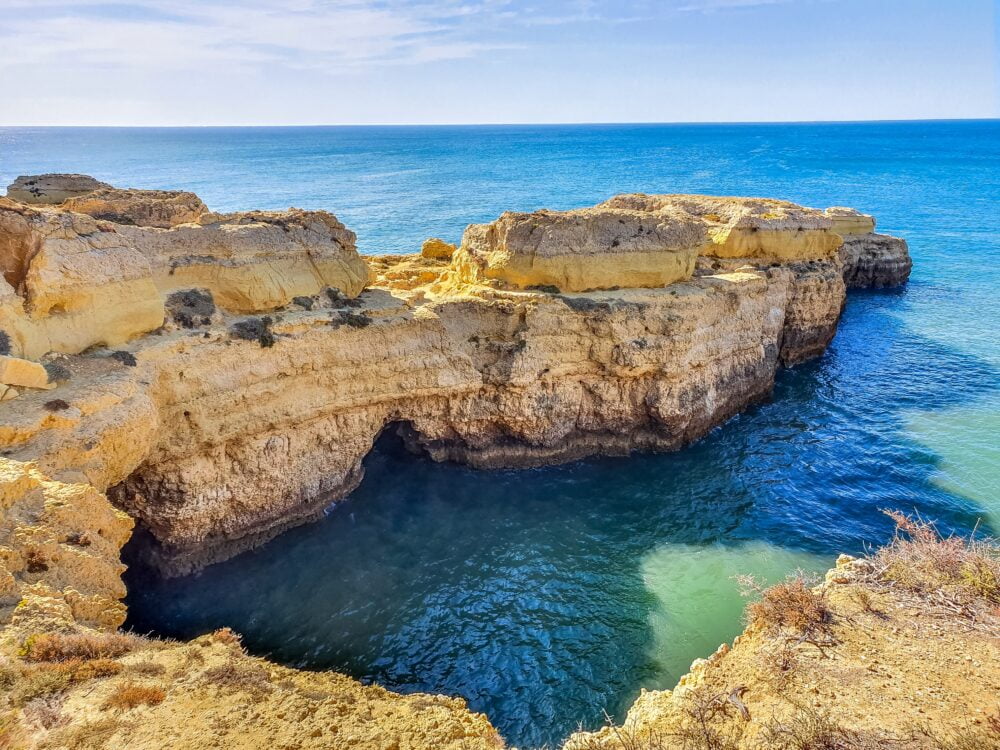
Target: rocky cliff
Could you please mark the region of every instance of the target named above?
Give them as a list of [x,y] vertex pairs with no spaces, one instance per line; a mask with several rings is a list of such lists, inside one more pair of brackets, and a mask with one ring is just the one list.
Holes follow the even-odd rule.
[[[581,456],[678,449],[771,392],[776,369],[820,354],[834,334],[848,285],[902,281],[909,269],[904,241],[875,234],[872,219],[840,208],[823,212],[778,201],[688,196],[620,196],[595,208],[562,213],[506,214],[490,225],[470,226],[458,250],[432,242],[420,256],[359,257],[352,233],[328,213],[299,211],[210,214],[193,198],[73,182],[72,191],[54,178],[21,178],[10,196],[29,183],[60,188],[39,207],[0,198],[0,370],[5,401],[0,406],[4,534],[0,539],[0,615],[15,634],[54,627],[113,628],[123,620],[118,553],[133,520],[153,535],[148,557],[168,574],[189,571],[261,542],[346,496],[362,478],[362,460],[382,430],[397,429],[415,451],[480,467],[522,467],[572,460]],[[433,747],[427,724],[415,723],[407,745]],[[484,720],[469,731],[487,746],[498,741]],[[450,726],[469,727],[460,704],[444,711]]]

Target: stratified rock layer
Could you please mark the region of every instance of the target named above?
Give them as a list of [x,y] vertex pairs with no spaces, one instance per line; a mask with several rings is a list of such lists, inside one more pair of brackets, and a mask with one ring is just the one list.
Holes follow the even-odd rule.
[[845,282],[851,288],[881,288],[902,285],[909,277],[912,265],[906,242],[899,238],[875,233],[875,217],[862,214],[850,208],[834,207],[824,212],[834,221],[834,230],[843,237],[844,242],[839,251]]
[[704,223],[680,214],[663,211],[654,214],[615,208],[595,208],[564,212],[539,211],[531,214],[507,213],[491,224],[469,226],[454,260],[458,284],[496,280],[512,288],[551,287],[570,292],[627,287],[659,287],[690,278],[698,252],[706,239]]
[[10,340],[13,353],[36,359],[49,352],[75,353],[96,345],[116,346],[163,325],[165,295],[174,289],[195,287],[209,289],[223,308],[242,313],[269,310],[288,304],[295,296],[316,294],[328,286],[351,298],[359,294],[367,281],[368,269],[355,250],[355,235],[328,213],[299,211],[199,215],[198,222],[165,229],[118,224],[78,213],[49,209],[38,210],[0,198],[0,328]]
[[116,223],[163,228],[169,228],[183,223],[196,222],[201,215],[208,212],[207,206],[193,193],[176,191],[140,190],[126,190],[114,188],[102,188],[84,195],[68,199],[62,203],[62,208],[74,212],[87,214],[95,218],[108,220]]

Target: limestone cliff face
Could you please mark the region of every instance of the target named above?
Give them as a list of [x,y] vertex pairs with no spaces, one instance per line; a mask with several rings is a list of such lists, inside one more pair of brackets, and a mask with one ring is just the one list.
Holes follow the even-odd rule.
[[69,211],[32,208],[0,198],[0,329],[10,341],[12,352],[35,360],[48,352],[75,353],[95,345],[116,346],[163,325],[165,295],[175,289],[196,287],[211,290],[220,305],[234,312],[252,312],[273,309],[289,303],[295,296],[316,294],[325,287],[336,287],[347,297],[357,296],[367,281],[367,268],[356,252],[353,233],[325,212],[255,212],[229,215],[201,214],[197,223],[165,229],[118,224]]
[[[909,270],[905,242],[874,234],[871,218],[839,208],[821,212],[775,201],[684,196],[621,196],[591,210],[505,215],[492,224],[470,227],[457,251],[436,242],[423,255],[360,258],[351,232],[328,213],[299,211],[211,214],[193,198],[118,192],[74,176],[25,185],[33,202],[63,200],[80,211],[0,200],[0,619],[0,650],[17,651],[33,633],[114,628],[124,619],[119,551],[135,520],[155,537],[149,556],[166,574],[189,571],[232,554],[314,516],[352,490],[362,477],[362,461],[382,429],[398,429],[413,450],[479,467],[523,467],[567,461],[589,455],[678,449],[770,393],[777,368],[821,354],[834,333],[848,286],[904,279]],[[127,727],[129,746],[156,747],[169,727],[178,747],[199,747],[218,730],[224,698],[204,685],[224,674],[254,672],[248,688],[264,708],[240,720],[261,737],[305,747],[498,747],[501,741],[483,716],[469,714],[460,701],[397,696],[333,675],[302,676],[218,647],[225,639],[158,647],[151,659],[180,677],[145,729]],[[69,687],[66,705],[77,719],[92,710],[91,691]],[[214,666],[193,669],[199,654]]]
[[844,242],[839,251],[839,259],[842,264],[845,282],[850,288],[879,288],[897,286],[904,283],[909,277],[912,265],[905,239],[875,233],[875,217],[862,214],[850,208],[836,207],[827,209],[825,213],[834,221],[834,230],[843,237]]
[[506,213],[491,224],[471,225],[466,231],[454,264],[458,285],[496,280],[513,287],[552,286],[564,291],[574,292],[617,287],[659,287],[690,278],[699,249],[706,241],[704,223],[676,212],[645,213],[626,209],[599,207],[566,212],[541,211],[531,214]]
[[[167,572],[184,572],[224,557],[310,518],[351,491],[362,478],[361,462],[383,428],[399,429],[414,450],[480,467],[522,467],[562,462],[589,455],[677,449],[771,392],[776,368],[821,354],[834,334],[845,295],[844,271],[833,243],[835,220],[818,211],[767,200],[621,195],[605,207],[564,213],[506,214],[492,225],[471,226],[454,257],[391,256],[372,259],[370,273],[353,249],[354,236],[330,215],[297,211],[200,216],[197,222],[166,229],[110,224],[67,211],[45,213],[9,204],[4,213],[27,240],[7,254],[8,277],[17,284],[32,320],[62,321],[77,312],[114,345],[155,325],[160,335],[132,339],[133,369],[99,355],[78,358],[81,374],[58,390],[67,407],[55,424],[31,408],[34,395],[23,394],[4,436],[14,458],[33,460],[56,479],[84,477],[142,522],[159,543],[156,562]],[[206,289],[222,309],[181,325],[164,319],[163,293],[192,287]],[[35,355],[53,345],[9,324],[22,353]],[[294,298],[292,307],[271,318],[233,321],[232,314],[285,306]],[[100,295],[113,287],[137,305],[105,304]],[[351,302],[371,273],[376,285]],[[102,320],[94,311],[123,315],[127,320]],[[335,280],[342,293],[316,294]],[[751,257],[730,258],[738,246]],[[596,285],[613,289],[572,293]]]

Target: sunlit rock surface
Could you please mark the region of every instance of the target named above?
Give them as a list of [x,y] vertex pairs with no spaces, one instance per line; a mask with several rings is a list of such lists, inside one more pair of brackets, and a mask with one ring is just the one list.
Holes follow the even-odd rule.
[[[849,255],[867,270],[848,270],[841,256],[842,236],[887,244],[855,215],[820,212],[777,201],[686,196],[621,196],[590,210],[505,214],[492,224],[471,226],[453,256],[438,246],[420,255],[361,258],[353,234],[329,213],[302,211],[200,214],[182,223],[139,202],[110,210],[107,190],[95,188],[97,197],[71,199],[98,216],[0,199],[0,343],[10,372],[34,372],[35,380],[2,383],[0,588],[9,644],[33,631],[115,627],[122,620],[119,550],[133,519],[154,538],[147,557],[167,574],[196,570],[314,517],[360,482],[363,459],[383,429],[397,430],[413,450],[478,467],[533,467],[592,455],[678,449],[772,392],[776,369],[820,354],[834,335],[848,285],[899,277],[906,246],[893,243],[893,254]],[[301,698],[268,690],[267,709],[239,720],[265,736],[312,747],[495,747],[500,741],[484,717],[469,714],[460,701],[397,696],[329,674],[307,689],[354,706],[338,713],[354,728],[332,738],[319,729],[334,719],[302,716]],[[185,720],[175,747],[198,747],[220,698],[192,687],[200,678],[173,684],[157,721]],[[190,672],[186,648],[182,643],[156,651],[165,671]],[[68,703],[82,716],[91,704],[78,692]],[[230,656],[241,669],[253,666],[237,649]],[[151,747],[153,732],[131,746]],[[282,680],[305,680],[284,669]]]

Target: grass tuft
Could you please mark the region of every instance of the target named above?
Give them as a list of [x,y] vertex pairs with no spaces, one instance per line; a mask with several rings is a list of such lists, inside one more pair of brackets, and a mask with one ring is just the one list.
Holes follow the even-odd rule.
[[109,633],[93,634],[87,633],[73,634],[46,633],[33,635],[25,640],[21,653],[22,657],[28,662],[59,662],[73,660],[113,659],[132,651],[142,643],[142,639],[136,636],[120,633]]
[[891,543],[879,549],[872,559],[876,579],[969,615],[980,605],[995,606],[1000,604],[1000,549],[994,540],[941,535],[934,524],[923,520],[918,516],[910,516],[897,511],[883,511],[896,523],[896,534]]

